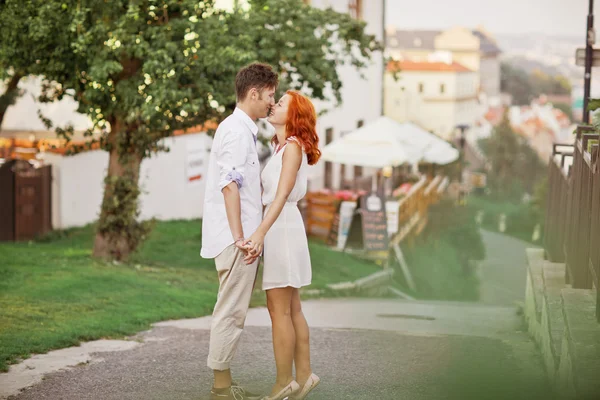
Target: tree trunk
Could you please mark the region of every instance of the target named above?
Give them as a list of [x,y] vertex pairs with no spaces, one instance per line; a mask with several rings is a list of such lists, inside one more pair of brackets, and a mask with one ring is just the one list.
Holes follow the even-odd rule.
[[146,232],[137,220],[139,213],[138,206],[139,192],[139,175],[141,158],[134,153],[128,153],[126,157],[120,156],[125,152],[116,145],[116,138],[120,124],[115,122],[109,135],[108,140],[111,145],[107,175],[105,182],[104,195],[94,245],[93,256],[107,260],[125,260],[134,251]]
[[5,116],[7,110],[9,106],[13,104],[15,99],[19,96],[18,86],[19,82],[22,79],[23,75],[19,73],[15,73],[11,78],[7,84],[5,91],[0,97],[0,129],[2,126],[3,120]]

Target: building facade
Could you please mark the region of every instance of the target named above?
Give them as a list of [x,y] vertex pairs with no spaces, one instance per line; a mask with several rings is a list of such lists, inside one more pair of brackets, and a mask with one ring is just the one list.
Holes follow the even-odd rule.
[[[385,79],[384,111],[385,115],[399,122],[413,122],[447,140],[452,138],[457,125],[464,124],[473,127],[481,114],[481,107],[479,103],[477,94],[478,76],[476,72],[457,62],[429,61],[422,62],[408,61],[399,61],[388,63]],[[398,80],[394,76],[394,71],[399,71]]]
[[451,54],[453,60],[477,73],[478,79],[477,88],[479,93],[484,94],[487,100],[492,104],[499,102],[500,92],[500,55],[501,51],[492,35],[481,26],[473,30],[462,27],[456,27],[443,31],[406,31],[389,28],[386,33],[386,51],[387,55],[397,60],[427,61],[433,53],[446,52]]

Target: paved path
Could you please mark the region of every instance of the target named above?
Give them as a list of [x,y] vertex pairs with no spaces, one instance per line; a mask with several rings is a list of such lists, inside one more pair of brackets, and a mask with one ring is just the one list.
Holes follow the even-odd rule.
[[[411,302],[388,300],[341,299],[309,301],[304,306],[311,327],[314,370],[323,378],[323,383],[313,395],[312,399],[408,399],[413,400],[458,399],[522,400],[549,399],[543,367],[535,346],[522,330],[521,320],[512,308],[459,303]],[[43,381],[13,398],[18,399],[97,399],[101,400],[152,399],[204,399],[210,383],[210,371],[204,366],[207,354],[209,317],[191,320],[164,322],[132,339],[133,348],[93,353],[88,363],[47,375]],[[275,374],[267,310],[260,308],[251,310],[239,352],[233,367],[235,377],[249,387],[261,391],[268,390]]]
[[480,263],[481,281],[481,302],[486,304],[514,306],[516,302],[523,302],[525,295],[526,269],[526,248],[535,246],[526,242],[502,234],[481,230],[486,250],[486,260]]

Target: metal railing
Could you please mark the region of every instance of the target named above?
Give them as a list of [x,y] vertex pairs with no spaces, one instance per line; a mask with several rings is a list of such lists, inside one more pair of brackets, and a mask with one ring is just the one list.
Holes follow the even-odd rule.
[[[591,126],[583,125],[576,129],[576,140],[574,145],[554,145],[549,167],[549,182],[544,245],[548,259],[553,262],[564,262],[566,266],[566,282],[574,288],[590,289],[595,287],[598,292],[600,273],[600,162],[598,162],[598,144],[600,136]],[[600,297],[598,296],[596,314],[600,322]]]

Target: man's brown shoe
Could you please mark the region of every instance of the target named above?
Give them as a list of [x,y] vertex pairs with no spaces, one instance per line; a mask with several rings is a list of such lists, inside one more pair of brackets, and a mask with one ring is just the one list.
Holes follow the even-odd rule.
[[237,383],[233,382],[231,386],[227,388],[221,389],[211,389],[210,400],[256,400],[261,398],[261,396],[253,393],[241,387]]

